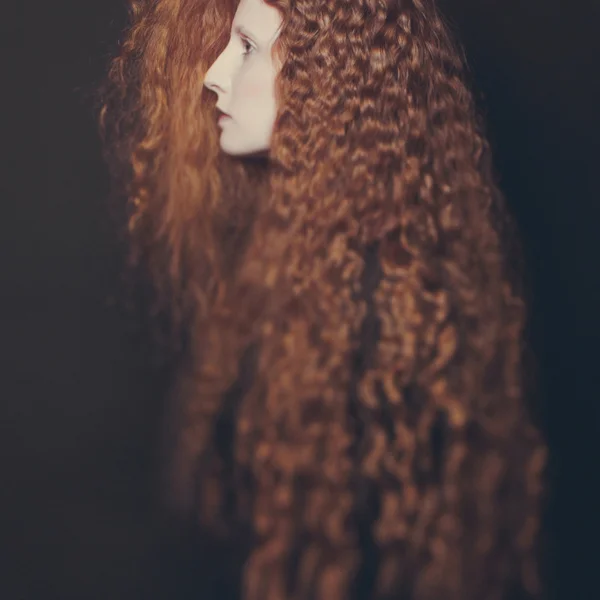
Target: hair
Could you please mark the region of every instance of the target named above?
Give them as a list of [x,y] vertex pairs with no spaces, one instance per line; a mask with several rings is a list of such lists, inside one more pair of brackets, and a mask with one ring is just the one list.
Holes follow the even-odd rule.
[[202,86],[205,73],[227,42],[237,0],[138,0],[131,2],[132,24],[112,65],[100,119],[115,176],[128,198],[132,262],[145,265],[154,282],[158,305],[169,310],[174,329],[185,333],[189,370],[172,476],[174,497],[216,538],[233,541],[245,527],[253,536],[243,563],[243,600],[309,599],[346,600],[360,587],[365,598],[494,600],[520,589],[535,598],[540,592],[537,546],[546,449],[527,409],[523,357],[526,304],[506,246],[508,214],[493,178],[487,143],[465,77],[464,59],[432,0],[264,0],[281,11],[284,25],[274,52],[282,62],[277,81],[278,114],[267,161],[236,159],[219,152],[214,95]]

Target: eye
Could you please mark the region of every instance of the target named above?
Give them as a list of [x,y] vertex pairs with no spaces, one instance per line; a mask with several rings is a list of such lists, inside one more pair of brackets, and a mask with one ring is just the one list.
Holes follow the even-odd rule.
[[241,38],[242,43],[244,50],[243,55],[246,56],[250,55],[254,50],[254,46],[246,39],[245,38]]

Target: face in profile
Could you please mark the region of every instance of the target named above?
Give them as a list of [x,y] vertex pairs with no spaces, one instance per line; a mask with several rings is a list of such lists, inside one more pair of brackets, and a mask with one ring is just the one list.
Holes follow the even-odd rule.
[[272,54],[272,48],[278,37],[282,21],[280,11],[261,0],[241,0],[233,21],[229,43],[208,70],[203,84],[218,95],[217,107],[224,115],[219,117],[219,126],[221,130],[220,143],[221,149],[227,154],[239,156],[263,152],[269,149],[271,137],[277,113],[275,94],[275,82],[277,70]]

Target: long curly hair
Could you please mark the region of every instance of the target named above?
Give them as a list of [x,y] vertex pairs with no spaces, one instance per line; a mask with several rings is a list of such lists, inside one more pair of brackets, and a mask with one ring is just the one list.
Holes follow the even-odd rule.
[[536,598],[540,590],[536,555],[546,449],[526,405],[523,353],[526,311],[522,288],[509,256],[507,211],[493,179],[489,151],[464,74],[464,60],[433,0],[264,0],[281,11],[284,26],[274,51],[281,64],[276,87],[279,109],[268,160],[232,159],[219,151],[214,95],[202,86],[205,73],[227,43],[237,0],[136,0],[131,3],[132,24],[111,67],[101,123],[118,182],[127,190],[132,259],[147,266],[155,284],[159,305],[169,309],[175,329],[185,332],[187,356],[181,423],[172,471],[173,494],[181,506],[193,510],[204,530],[232,545],[243,530],[251,540],[243,557],[243,600],[347,600],[360,592],[365,599],[495,600],[519,590]]

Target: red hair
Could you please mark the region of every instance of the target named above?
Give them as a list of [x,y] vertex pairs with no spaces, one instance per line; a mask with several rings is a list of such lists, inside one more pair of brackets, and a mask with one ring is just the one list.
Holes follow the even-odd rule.
[[[255,539],[244,564],[243,599],[319,598],[337,600],[348,599],[357,580],[368,581],[369,598],[493,600],[518,587],[537,595],[536,545],[545,447],[527,412],[523,381],[522,342],[526,313],[521,292],[509,268],[501,230],[507,215],[486,161],[488,151],[464,77],[462,58],[431,0],[265,0],[282,11],[284,24],[277,50],[282,61],[277,90],[280,107],[268,162],[234,159],[219,153],[213,95],[202,87],[204,74],[226,43],[237,2],[221,0],[163,0],[132,3],[133,24],[111,71],[112,91],[102,112],[102,121],[125,183],[131,208],[130,229],[134,256],[148,265],[163,303],[189,335],[190,369],[184,387],[184,419],[173,473],[177,497],[195,509],[203,526],[217,535],[236,535],[238,523],[251,529]],[[367,547],[378,560],[370,566]]]

